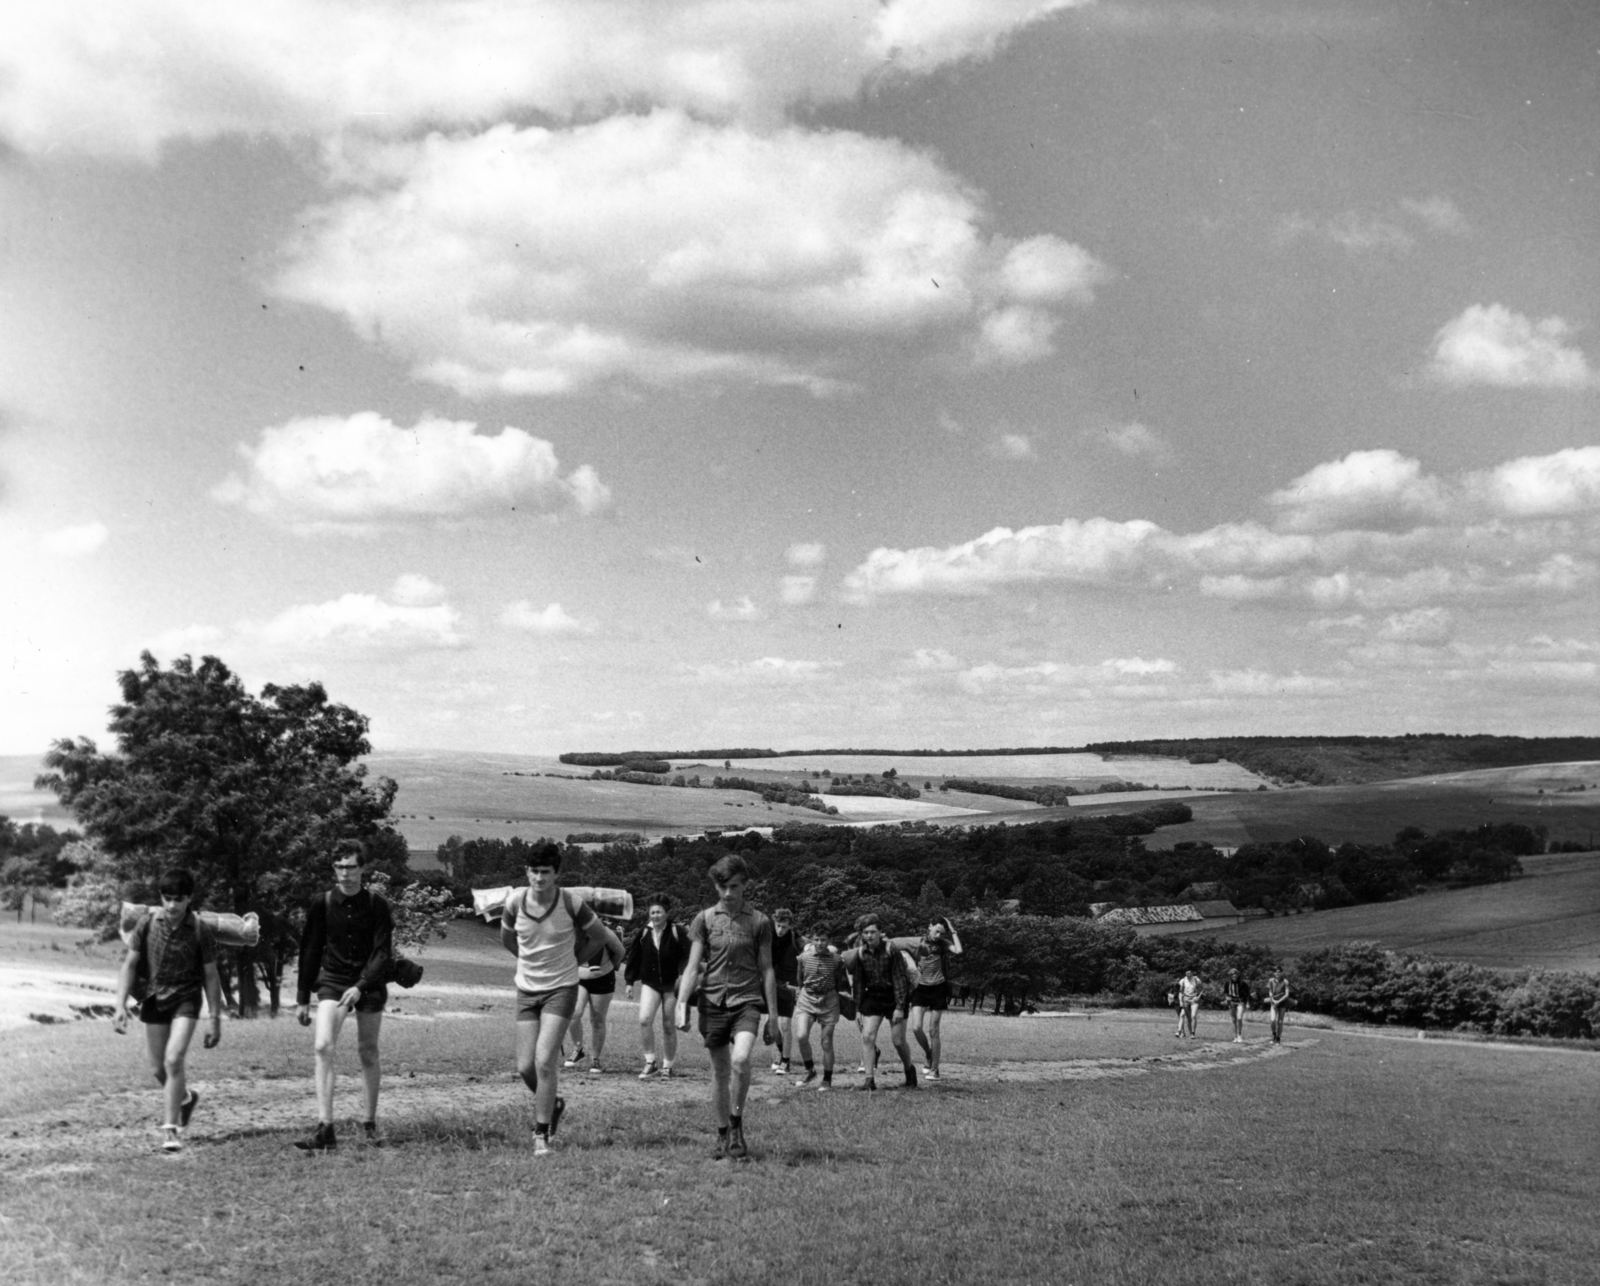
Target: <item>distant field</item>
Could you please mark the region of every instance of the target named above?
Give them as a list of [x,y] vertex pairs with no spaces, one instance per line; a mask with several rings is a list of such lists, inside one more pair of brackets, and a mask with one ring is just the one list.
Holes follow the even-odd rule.
[[75,824],[70,813],[62,807],[52,793],[33,789],[32,783],[35,776],[45,770],[40,752],[38,756],[0,756],[0,815],[8,816],[17,823],[44,822],[60,830]]
[[[744,776],[756,770],[816,775],[829,768],[834,774],[880,774],[892,767],[902,779],[916,783],[957,777],[1016,783],[1062,783],[1089,788],[1111,780],[1130,780],[1167,788],[1219,788],[1252,790],[1265,779],[1233,763],[1191,764],[1180,758],[1145,756],[1105,756],[1089,753],[1000,756],[925,756],[800,755],[732,761],[732,771]],[[723,771],[720,761],[710,766],[713,771]],[[696,761],[674,761],[675,767]]]
[[1600,972],[1600,853],[1551,854],[1521,859],[1527,874],[1506,884],[1425,894],[1396,902],[1365,905],[1307,915],[1259,920],[1219,930],[1213,935],[1221,940],[1258,943],[1290,956],[1352,940],[1373,940],[1390,949],[1413,951],[1493,967],[1523,967]]

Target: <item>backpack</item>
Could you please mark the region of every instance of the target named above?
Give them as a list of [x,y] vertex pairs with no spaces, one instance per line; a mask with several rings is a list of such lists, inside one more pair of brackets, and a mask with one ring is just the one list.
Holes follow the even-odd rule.
[[[575,904],[583,902],[566,887],[559,887],[558,892],[561,901],[574,927],[574,952],[579,965],[591,965],[606,945],[598,916],[594,924],[587,930],[578,929]],[[519,908],[526,913],[529,888],[521,887],[512,896],[520,899]]]
[[[137,960],[131,998],[142,1002],[148,995],[155,976],[159,975],[161,960],[160,956],[152,962],[149,939],[149,924],[145,928],[144,944]],[[194,922],[197,938],[209,945],[214,957],[216,942],[215,936],[210,926],[193,910],[187,912]],[[145,916],[145,921],[153,921],[158,915],[165,921],[165,911],[156,907]]]
[[[385,985],[393,983],[405,989],[411,989],[421,981],[424,973],[423,966],[391,946],[388,961],[379,982]],[[329,890],[325,895],[325,910],[332,910],[332,894]]]

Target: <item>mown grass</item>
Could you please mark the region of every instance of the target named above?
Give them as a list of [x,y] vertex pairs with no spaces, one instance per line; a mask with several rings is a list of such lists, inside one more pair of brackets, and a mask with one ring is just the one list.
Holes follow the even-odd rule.
[[[841,1281],[866,1275],[891,1282],[1329,1283],[1370,1282],[1592,1282],[1600,1238],[1592,1213],[1600,1186],[1592,1128],[1600,1061],[1591,1054],[1352,1039],[1328,1032],[1280,1057],[1100,1079],[985,1081],[977,1070],[1003,1060],[1122,1059],[1175,1052],[1165,1013],[1080,1021],[950,1016],[946,1060],[974,1070],[924,1093],[764,1094],[750,1108],[751,1164],[712,1163],[702,1050],[686,1041],[689,1092],[627,1102],[588,1095],[562,1126],[557,1156],[536,1162],[527,1146],[527,1095],[510,1079],[510,1012],[443,1019],[446,997],[385,1028],[389,1077],[419,1066],[475,1085],[488,1110],[437,1109],[389,1120],[389,1147],[302,1157],[285,1129],[228,1131],[168,1159],[137,1129],[110,1147],[90,1130],[112,1091],[145,1085],[134,1051],[97,1024],[29,1034],[0,1048],[0,1230],[0,1278],[10,1283],[152,1280],[267,1283]],[[230,1024],[222,1047],[194,1056],[196,1078],[300,1077],[309,1111],[309,1047],[292,1023]],[[636,1039],[628,1020],[612,1023],[618,1063],[631,1064]],[[125,1111],[153,1110],[154,1094],[142,1090]]]

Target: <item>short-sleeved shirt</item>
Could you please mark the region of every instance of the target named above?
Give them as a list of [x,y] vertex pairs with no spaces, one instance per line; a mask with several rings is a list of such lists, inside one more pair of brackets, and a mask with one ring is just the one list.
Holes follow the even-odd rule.
[[1248,984],[1241,980],[1230,980],[1224,986],[1224,997],[1231,1004],[1247,1004],[1251,998],[1251,990]]
[[890,945],[894,948],[906,951],[911,954],[916,984],[926,986],[939,986],[948,981],[949,974],[947,961],[952,949],[947,938],[934,940],[924,937],[899,937],[890,939]]
[[196,915],[190,913],[174,924],[165,914],[150,913],[143,918],[135,928],[129,947],[143,954],[149,979],[147,997],[161,1003],[194,995],[203,991],[205,979],[205,966],[215,962],[214,945],[209,935],[199,932]]
[[513,891],[502,914],[502,927],[515,933],[518,946],[515,980],[518,988],[526,992],[539,992],[577,985],[580,976],[576,952],[579,931],[587,932],[598,920],[598,916],[583,900],[565,890],[558,890],[555,899],[549,908],[539,911],[527,887]]
[[1272,1001],[1280,1003],[1288,998],[1290,991],[1287,980],[1280,977],[1275,977],[1269,980],[1267,992],[1267,998]]
[[1179,981],[1179,996],[1181,1001],[1185,1003],[1192,1003],[1200,1000],[1201,990],[1201,983],[1198,978],[1192,979],[1186,976]]
[[747,907],[734,915],[714,906],[698,912],[690,926],[689,942],[702,944],[704,968],[700,989],[703,1004],[714,1006],[733,1006],[761,1002],[764,994],[764,980],[760,964],[761,950],[765,945],[770,961],[773,936],[773,923],[764,913]]
[[808,945],[798,956],[794,980],[802,994],[816,1001],[825,1003],[831,999],[836,1001],[839,991],[848,989],[848,981],[841,955],[831,947],[819,954]]

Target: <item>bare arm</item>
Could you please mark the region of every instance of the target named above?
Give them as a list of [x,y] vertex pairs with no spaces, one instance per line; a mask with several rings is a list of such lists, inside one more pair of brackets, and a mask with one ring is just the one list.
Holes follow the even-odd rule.
[[703,944],[696,940],[691,942],[688,961],[679,980],[676,1026],[681,1030],[687,1030],[689,1025],[688,1008],[689,997],[698,988],[704,952]]
[[958,934],[947,917],[942,917],[942,921],[949,935],[950,944],[949,949],[951,954],[958,955],[963,954],[963,948]]
[[119,1033],[125,1031],[130,1016],[128,1006],[135,980],[140,951],[137,946],[130,946],[126,952],[118,976],[118,985],[114,1017],[114,1026]]
[[763,988],[768,1008],[769,1020],[765,1030],[768,1038],[766,1043],[773,1043],[771,1037],[779,1015],[776,976],[772,958],[772,944],[771,935],[766,935],[758,950],[758,965],[762,974]]
[[210,1021],[210,1029],[203,1038],[204,1048],[213,1048],[220,1042],[222,1010],[222,991],[218,969],[214,961],[208,961],[204,966],[204,986]]

